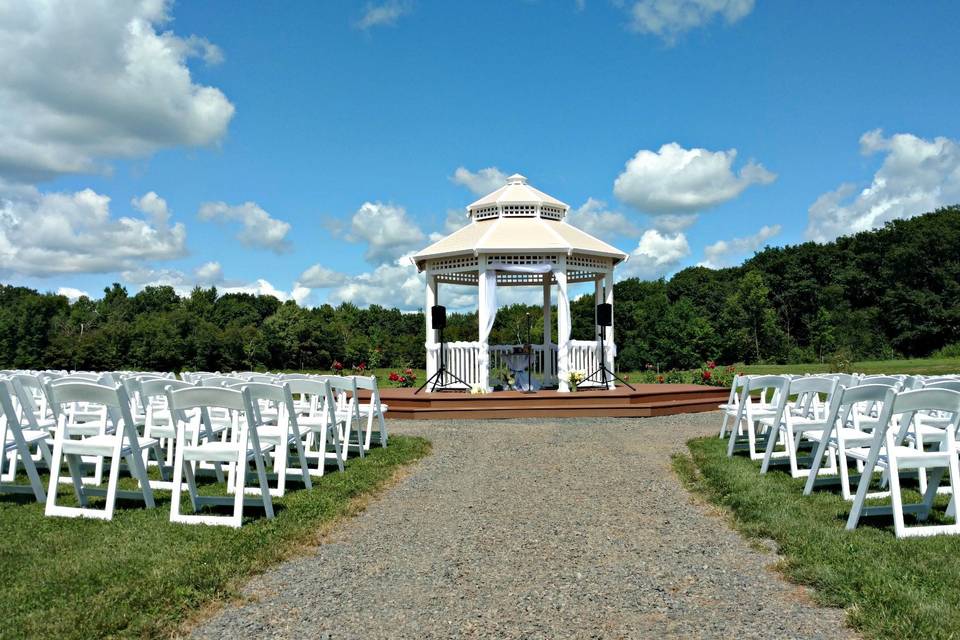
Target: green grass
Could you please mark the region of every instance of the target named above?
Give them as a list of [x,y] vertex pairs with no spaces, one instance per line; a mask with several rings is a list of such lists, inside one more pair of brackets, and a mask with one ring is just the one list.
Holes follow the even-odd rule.
[[[829,490],[819,491],[808,497],[801,496],[803,482],[776,471],[761,477],[758,464],[744,457],[726,458],[726,443],[714,437],[690,441],[690,456],[675,456],[674,467],[690,488],[714,503],[729,509],[736,527],[748,537],[771,539],[777,543],[782,559],[779,568],[793,582],[814,587],[816,600],[823,605],[846,608],[849,623],[869,638],[957,638],[960,632],[960,537],[944,536],[898,540],[893,535],[891,517],[872,518],[851,533],[843,530],[850,505]],[[911,491],[904,491],[904,497],[912,502],[919,497]],[[945,500],[939,500],[938,507],[945,507]],[[942,520],[941,511],[932,519]]]
[[[853,372],[869,374],[910,374],[927,375],[950,374],[960,372],[960,358],[923,358],[915,359],[864,361],[854,362],[851,368]],[[773,365],[746,365],[738,368],[749,374],[785,374],[826,373],[832,371],[829,363],[823,364],[813,363],[807,364]]]
[[[25,501],[22,496],[0,496],[0,605],[4,617],[0,637],[70,638],[115,637],[170,637],[187,620],[213,603],[237,597],[239,587],[255,573],[319,541],[324,525],[357,509],[364,497],[384,486],[400,468],[428,454],[431,444],[420,438],[394,436],[386,449],[375,448],[363,459],[351,459],[344,473],[331,473],[315,481],[313,491],[296,490],[274,500],[276,519],[252,518],[240,529],[169,524],[169,492],[157,492],[158,509],[149,510],[119,501],[113,522],[43,517],[43,506]],[[72,491],[64,488],[63,496],[72,496]]]

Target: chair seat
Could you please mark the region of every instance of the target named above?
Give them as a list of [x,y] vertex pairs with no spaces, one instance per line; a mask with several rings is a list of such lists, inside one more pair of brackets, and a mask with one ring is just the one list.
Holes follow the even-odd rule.
[[[183,448],[183,455],[185,460],[200,461],[236,462],[240,453],[238,444],[230,442],[208,442],[197,445],[188,445]],[[275,446],[271,443],[261,443],[260,450],[263,455]],[[253,458],[255,451],[248,447],[246,454],[246,460]]]
[[288,443],[293,443],[296,439],[294,435],[285,427],[281,427],[274,425],[266,425],[258,427],[257,432],[261,442],[266,441],[272,444],[278,444],[284,441],[284,437]]
[[[359,408],[361,415],[369,415],[370,411],[374,411],[374,415],[376,415],[376,410],[374,406],[370,404],[360,404]],[[385,413],[389,410],[389,406],[385,403],[381,403],[380,408],[380,413]]]
[[[49,432],[38,430],[21,430],[21,434],[28,445],[33,444],[39,441],[45,441],[50,437]],[[5,451],[11,451],[16,448],[16,444],[11,434],[8,434],[4,448]]]
[[[64,454],[99,455],[112,455],[116,441],[116,435],[95,435],[79,440],[64,439],[62,449]],[[144,449],[154,445],[159,442],[154,438],[137,437],[139,449]],[[127,455],[133,450],[125,438],[120,455]]]
[[[176,438],[176,428],[169,425],[155,425],[150,427],[150,436],[156,438]],[[192,442],[197,427],[192,424],[185,426],[185,437]],[[222,425],[212,425],[211,430],[214,435],[221,435],[227,428]],[[201,437],[206,437],[207,433],[206,429],[201,426],[199,428]]]
[[[895,446],[893,450],[899,467],[915,468],[920,467],[945,467],[949,463],[950,453],[946,452],[927,452],[905,446]],[[848,456],[856,460],[866,461],[869,455],[870,447],[858,447],[846,450]],[[878,458],[877,466],[887,467],[889,456],[885,447]]]

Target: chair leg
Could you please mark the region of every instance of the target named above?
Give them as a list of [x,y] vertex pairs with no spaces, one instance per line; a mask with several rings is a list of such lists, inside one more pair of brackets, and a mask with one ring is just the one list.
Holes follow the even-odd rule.
[[106,499],[106,508],[105,510],[107,519],[112,519],[113,512],[115,507],[116,498],[116,494],[118,487],[121,458],[119,455],[111,456],[110,463],[110,468]]
[[[889,483],[891,495],[892,512],[894,523],[895,535],[899,538],[904,537],[905,533],[905,526],[902,496],[900,490],[899,467],[895,455],[888,456]],[[888,448],[892,444],[892,440],[888,434]],[[890,447],[887,451],[891,451]]]
[[147,473],[143,455],[135,447],[129,457],[129,461],[132,475],[138,480],[146,507],[151,509],[155,507],[154,497]]
[[[234,512],[231,524],[239,528],[242,524],[246,468],[248,464],[246,460],[241,460],[236,463],[230,463],[233,470],[234,504]],[[263,494],[269,495],[268,491],[262,491]]]
[[267,518],[269,519],[274,517],[271,497],[263,457],[260,455],[254,455],[254,462],[257,474],[261,497]]
[[[179,521],[181,514],[180,507],[182,498],[181,497],[184,468],[184,462],[182,449],[178,446],[173,464],[172,473],[172,488],[170,514],[170,521],[173,522]],[[194,504],[194,511],[196,511],[196,505]]]
[[[78,455],[68,454],[66,457],[67,464],[78,503],[81,507],[88,507],[89,503],[85,492],[82,477],[82,457]],[[55,494],[55,487],[52,492]]]

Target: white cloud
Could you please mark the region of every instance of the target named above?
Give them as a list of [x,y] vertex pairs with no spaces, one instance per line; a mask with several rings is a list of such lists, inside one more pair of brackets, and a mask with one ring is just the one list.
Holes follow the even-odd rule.
[[66,296],[71,303],[74,302],[81,297],[89,297],[89,293],[85,291],[70,287],[59,287],[56,292],[59,295]]
[[449,209],[444,220],[442,231],[435,231],[430,233],[428,238],[431,243],[436,242],[440,240],[470,223],[470,219],[467,213],[461,209]]
[[671,234],[663,234],[655,229],[648,229],[642,234],[637,247],[631,252],[628,262],[617,270],[618,278],[637,277],[641,279],[654,279],[664,276],[678,268],[682,260],[690,255],[690,248],[685,234],[681,233]]
[[698,214],[662,214],[650,216],[650,220],[653,228],[663,232],[674,233],[685,230],[693,225],[698,219]]
[[219,89],[194,83],[187,61],[196,56],[213,63],[223,58],[218,48],[198,36],[181,37],[170,31],[169,2],[161,0],[104,0],[79,4],[68,0],[38,0],[0,4],[0,114],[0,176],[12,181],[33,182],[64,174],[106,171],[99,159],[144,156],[162,148],[182,145],[203,147],[221,140],[234,113],[234,107]]
[[259,278],[251,282],[223,278],[222,266],[216,262],[208,262],[194,269],[193,276],[176,269],[158,269],[142,268],[125,271],[121,273],[122,280],[137,290],[150,286],[171,286],[182,297],[188,296],[195,286],[217,286],[219,294],[232,293],[247,293],[255,295],[271,295],[282,301],[293,299],[300,303],[304,302],[312,291],[296,282],[290,291],[278,289],[269,281],[263,278]]
[[771,226],[765,225],[756,233],[750,236],[741,238],[735,238],[729,241],[721,240],[709,245],[704,248],[705,261],[700,265],[715,269],[729,266],[730,259],[743,256],[754,251],[765,245],[766,241],[780,233],[782,226],[778,224]]
[[387,0],[383,2],[367,4],[362,17],[357,21],[356,26],[362,30],[367,30],[374,27],[389,26],[395,25],[399,18],[413,10],[410,1],[394,0]]
[[290,246],[286,238],[291,227],[289,223],[272,217],[256,203],[250,202],[232,206],[222,202],[204,202],[199,209],[198,216],[202,220],[224,223],[230,221],[240,222],[242,227],[237,236],[241,243],[247,246],[266,248],[278,253],[289,250]]
[[393,262],[399,257],[414,250],[421,248],[428,238],[403,207],[383,203],[379,202],[365,202],[352,216],[350,230],[347,239],[353,242],[367,242],[365,258],[373,264],[380,264]]
[[411,263],[408,256],[402,256],[390,263],[381,264],[372,271],[352,277],[344,284],[332,290],[327,299],[333,304],[347,301],[360,306],[368,306],[372,304],[411,310],[423,307],[425,298],[424,277],[417,273],[416,267]]
[[455,183],[465,187],[476,195],[482,196],[502,187],[506,184],[507,175],[496,167],[490,167],[481,169],[475,173],[461,166],[457,168],[454,174],[450,179]]
[[754,0],[636,0],[626,5],[630,15],[630,28],[636,32],[658,36],[669,44],[674,43],[679,35],[694,28],[700,27],[712,21],[718,16],[722,17],[727,24],[732,24],[746,17],[754,9]]
[[222,282],[224,278],[223,270],[221,264],[216,261],[211,261],[205,263],[194,269],[194,274],[196,282],[203,285],[210,285]]
[[186,231],[182,223],[168,224],[169,213],[163,200],[152,192],[138,200],[149,219],[128,216],[116,217],[111,215],[109,197],[87,189],[71,193],[64,192],[42,193],[33,187],[20,186],[7,192],[0,183],[0,273],[34,276],[45,276],[68,273],[103,273],[140,268],[146,262],[176,258],[186,254]]
[[622,213],[609,210],[606,202],[589,197],[586,202],[578,208],[569,210],[566,220],[572,225],[597,237],[613,240],[625,237],[639,237],[641,233],[640,229]]
[[857,193],[857,187],[849,183],[842,184],[836,189],[820,196],[809,208],[806,237],[817,242],[826,242],[840,236],[880,227],[891,220],[910,217],[933,210],[939,207],[960,202],[960,141],[940,136],[929,140],[910,134],[896,134],[886,138],[879,129],[865,133],[860,140],[861,154],[866,155],[885,153],[883,163],[874,175],[871,184]]
[[311,288],[332,288],[343,284],[347,279],[346,275],[332,270],[319,264],[314,264],[302,273],[298,279],[299,285]]
[[692,213],[716,206],[737,197],[751,184],[770,184],[777,176],[751,160],[735,174],[732,167],[737,155],[737,149],[715,152],[700,148],[685,149],[675,142],[661,146],[658,151],[640,150],[626,165],[625,169],[615,180],[614,193],[623,202],[641,211],[652,214],[669,214]]

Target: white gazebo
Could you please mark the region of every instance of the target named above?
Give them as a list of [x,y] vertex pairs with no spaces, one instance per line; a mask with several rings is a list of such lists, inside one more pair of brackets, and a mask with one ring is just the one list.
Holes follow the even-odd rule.
[[[420,272],[426,271],[426,297],[425,302],[427,366],[428,377],[435,373],[439,365],[438,336],[432,325],[431,307],[442,303],[439,293],[440,283],[478,287],[479,334],[477,342],[447,342],[444,354],[447,368],[467,383],[489,389],[489,371],[503,363],[503,358],[519,345],[488,345],[497,310],[496,289],[500,286],[542,286],[544,324],[543,345],[535,345],[531,374],[539,374],[546,384],[557,381],[559,391],[568,391],[568,372],[578,370],[588,374],[599,368],[601,357],[611,371],[615,354],[612,325],[606,336],[606,352],[600,356],[599,328],[591,341],[570,340],[571,330],[568,285],[576,283],[594,282],[596,302],[613,304],[613,269],[627,258],[627,254],[567,223],[568,205],[530,186],[524,176],[516,174],[507,178],[507,184],[468,206],[469,224],[417,253],[412,258]],[[558,335],[552,340],[551,298],[553,285],[557,285]]]

